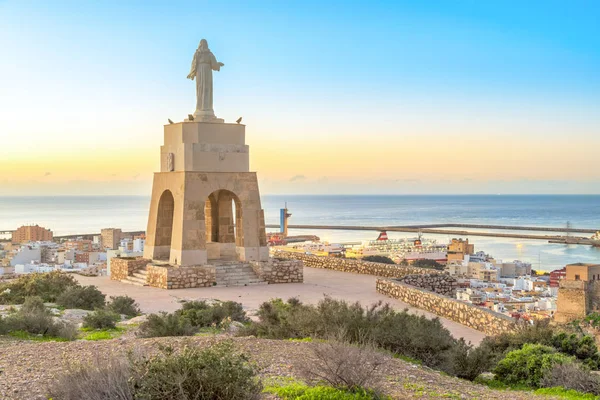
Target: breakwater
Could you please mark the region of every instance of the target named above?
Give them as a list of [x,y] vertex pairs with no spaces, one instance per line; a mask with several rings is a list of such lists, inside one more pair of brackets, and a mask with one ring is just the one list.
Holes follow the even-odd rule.
[[[557,235],[546,235],[515,233],[488,232],[476,231],[469,231],[453,229],[425,228],[418,226],[359,226],[327,225],[289,225],[288,229],[323,230],[341,230],[370,231],[407,232],[437,234],[464,236],[475,236],[505,238],[511,238],[550,241],[554,243],[593,245],[593,242],[588,238]],[[494,229],[521,230],[526,230],[533,227],[512,227],[496,225],[475,225],[470,227]],[[567,230],[567,228],[546,228],[538,227],[531,230],[554,232],[566,231],[571,232],[582,232],[579,230]],[[280,225],[266,225],[267,228],[278,228]],[[583,231],[588,231],[595,232],[595,230],[584,229]],[[447,226],[455,226],[453,225],[444,225]]]

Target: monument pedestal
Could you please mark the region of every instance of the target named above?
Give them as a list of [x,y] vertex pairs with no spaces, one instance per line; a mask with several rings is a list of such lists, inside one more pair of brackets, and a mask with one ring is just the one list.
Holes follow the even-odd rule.
[[164,144],[161,148],[161,172],[155,173],[154,177],[144,257],[150,259],[167,261],[172,265],[186,266],[207,264],[209,260],[250,261],[267,261],[268,257],[264,219],[256,173],[249,171],[249,150],[245,142],[245,126],[240,124],[210,123],[194,121],[165,125]]

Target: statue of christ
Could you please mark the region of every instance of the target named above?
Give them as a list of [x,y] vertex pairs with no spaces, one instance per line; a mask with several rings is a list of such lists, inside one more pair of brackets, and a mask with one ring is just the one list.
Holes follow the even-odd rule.
[[217,61],[215,57],[208,47],[207,41],[202,39],[194,55],[190,72],[187,78],[192,80],[196,79],[196,91],[197,99],[196,110],[194,113],[194,120],[203,121],[217,121],[213,108],[213,82],[212,71],[219,71],[224,64]]

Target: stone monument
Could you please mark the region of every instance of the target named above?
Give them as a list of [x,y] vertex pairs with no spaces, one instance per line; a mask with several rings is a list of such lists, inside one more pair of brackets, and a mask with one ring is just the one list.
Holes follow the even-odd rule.
[[264,219],[256,173],[249,170],[249,147],[245,143],[245,125],[234,123],[224,123],[223,119],[216,118],[213,109],[213,71],[219,71],[224,64],[217,61],[208,47],[207,41],[203,39],[194,55],[189,78],[196,81],[196,108],[193,118],[164,126],[164,143],[160,151],[160,171],[154,174],[144,258],[167,263],[172,266],[199,266],[219,261],[268,261],[268,256]]

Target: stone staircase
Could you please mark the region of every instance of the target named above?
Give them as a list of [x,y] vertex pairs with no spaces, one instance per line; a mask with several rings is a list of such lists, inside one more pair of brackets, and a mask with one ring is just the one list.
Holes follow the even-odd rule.
[[133,275],[129,276],[125,279],[120,280],[120,282],[139,286],[148,286],[146,279],[147,275],[147,271],[145,267],[141,269],[140,269],[133,273]]
[[244,286],[263,285],[267,285],[268,283],[257,276],[249,263],[232,262],[230,263],[223,263],[216,265],[214,265],[216,269],[216,286],[224,287],[225,286]]

